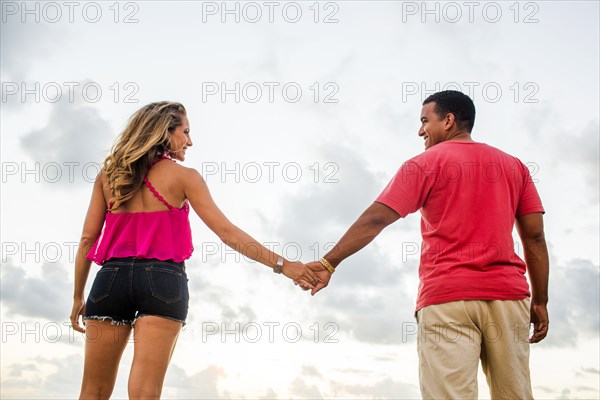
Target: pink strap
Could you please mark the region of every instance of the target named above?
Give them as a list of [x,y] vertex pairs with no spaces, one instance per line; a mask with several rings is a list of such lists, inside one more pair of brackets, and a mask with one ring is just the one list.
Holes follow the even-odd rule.
[[[148,178],[144,177],[144,182],[155,196],[171,210],[173,207],[169,204],[164,199],[154,188],[147,179]],[[176,162],[176,160],[170,157],[163,154],[162,155],[158,157],[153,161],[152,166],[158,162],[164,159],[168,159],[174,162]],[[114,201],[110,200],[109,205],[107,212],[111,212],[112,205],[114,204]]]
[[174,162],[176,162],[176,160],[170,157],[163,154],[162,155],[156,158],[152,163],[152,165],[153,165],[160,161],[164,159],[168,159]]
[[144,177],[144,182],[152,193],[164,204],[168,207],[169,210],[173,209],[174,207],[169,204],[155,189],[150,183],[147,179],[148,178]]

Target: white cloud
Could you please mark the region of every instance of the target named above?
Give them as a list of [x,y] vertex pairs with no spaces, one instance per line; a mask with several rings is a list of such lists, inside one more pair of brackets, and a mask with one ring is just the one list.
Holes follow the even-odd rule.
[[218,385],[220,379],[226,376],[225,371],[221,368],[214,365],[210,365],[203,370],[188,376],[185,370],[172,363],[166,374],[163,393],[172,392],[174,398],[212,399],[229,398],[222,395],[219,391]]
[[368,398],[377,399],[415,399],[420,397],[420,393],[418,388],[415,384],[410,384],[395,380],[388,377],[372,384],[332,384],[335,390],[343,391],[345,397],[346,396],[356,398],[359,396],[368,396]]
[[[276,23],[267,23],[265,7],[261,23],[221,23],[219,15],[202,24],[201,3],[140,2],[135,24],[113,23],[113,11],[103,4],[103,20],[96,25],[81,20],[81,7],[76,9],[76,23],[33,23],[20,23],[18,15],[0,27],[2,81],[82,82],[83,76],[102,85],[106,101],[45,104],[34,103],[31,96],[17,106],[18,95],[2,105],[2,154],[15,162],[101,162],[115,134],[111,126],[120,126],[137,106],[113,101],[112,85],[118,81],[122,101],[125,82],[136,82],[140,104],[166,98],[183,100],[193,116],[198,159],[235,161],[273,156],[273,160],[311,162],[325,160],[339,163],[338,183],[307,186],[295,185],[296,197],[281,194],[291,187],[275,183],[253,197],[240,194],[240,184],[222,185],[215,191],[241,213],[236,223],[245,228],[256,221],[255,209],[264,210],[257,230],[288,242],[297,241],[305,251],[317,240],[320,245],[337,240],[382,189],[401,162],[421,147],[416,137],[421,92],[402,102],[402,82],[424,82],[430,90],[435,82],[480,82],[475,100],[478,112],[475,135],[540,166],[538,187],[548,208],[547,238],[554,243],[560,265],[551,268],[550,335],[536,349],[546,355],[559,349],[590,360],[578,374],[597,378],[598,359],[589,359],[588,338],[598,337],[597,207],[598,203],[598,2],[538,2],[540,23],[521,23],[528,10],[519,2],[521,22],[515,23],[512,3],[503,3],[503,22],[496,24],[482,21],[481,6],[476,9],[476,23],[466,23],[467,10],[463,8],[463,23],[422,23],[420,14],[403,24],[400,2],[339,2],[338,24],[313,23],[310,3],[302,3],[305,19],[296,25],[281,20],[281,6],[276,9]],[[420,241],[416,220],[398,222],[367,248],[345,261],[327,289],[311,299],[296,297],[260,269],[228,265],[225,271],[215,256],[190,268],[190,326],[206,320],[238,321],[291,319],[336,322],[341,332],[359,341],[358,346],[371,355],[383,345],[386,355],[399,349],[403,322],[411,322],[417,263],[400,263],[390,232],[401,241]],[[63,266],[19,267],[14,262],[2,264],[2,316],[65,320],[70,309],[72,286]],[[258,396],[288,398],[292,389],[306,396],[339,397],[418,397],[416,384],[394,380],[380,370],[391,364],[353,353],[353,364],[366,371],[381,367],[374,381],[357,381],[350,375],[334,383],[322,381],[323,372],[308,366],[284,383],[261,386]],[[51,396],[72,398],[78,392],[81,358],[50,360],[73,377],[72,386],[56,377],[66,388],[51,388],[39,361],[17,358],[3,358],[2,397],[21,389],[21,397]],[[201,102],[201,82],[274,82],[300,81],[305,94],[299,103],[283,102],[278,90],[275,105],[263,100],[261,104]],[[205,369],[196,373],[172,369],[181,376],[168,378],[208,397],[237,397],[223,385],[236,380],[216,355],[207,353]],[[9,236],[23,230],[24,201],[31,200],[28,183],[2,191],[2,233]],[[557,396],[580,397],[598,397],[596,392],[578,391],[591,385],[570,376],[557,384],[552,373],[565,367],[548,362],[538,383]],[[53,215],[66,204],[61,195],[86,206],[90,196],[57,184],[36,201],[37,211]],[[338,83],[337,104],[314,103],[309,85],[316,81]],[[537,83],[539,104],[531,104],[513,101],[512,84]],[[484,102],[480,85],[493,81],[501,83],[504,95],[499,103]],[[279,224],[264,203],[283,209],[283,223]],[[166,20],[177,20],[166,35],[156,35]],[[54,228],[64,237],[69,222]],[[40,343],[40,353],[59,350]],[[570,261],[575,253],[585,261]],[[320,2],[321,18],[328,12]],[[15,199],[7,209],[5,199]],[[121,18],[129,11],[121,7]],[[285,302],[272,301],[287,296]]]
[[[0,43],[2,79],[4,82],[13,81],[20,83],[28,79],[28,75],[35,64],[45,62],[41,61],[51,55],[53,46],[58,46],[64,43],[65,39],[65,28],[59,25],[38,23],[32,23],[33,17],[29,16],[30,23],[23,23],[19,20],[20,16],[5,16],[3,11],[3,18],[7,18],[7,22],[0,24]],[[14,4],[18,9],[19,7],[15,2]],[[3,2],[3,7],[8,2]]]

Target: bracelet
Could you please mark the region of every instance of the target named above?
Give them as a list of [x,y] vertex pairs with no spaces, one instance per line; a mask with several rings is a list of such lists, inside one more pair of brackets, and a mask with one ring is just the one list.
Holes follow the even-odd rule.
[[335,272],[335,268],[324,258],[322,258],[318,261],[332,274]]

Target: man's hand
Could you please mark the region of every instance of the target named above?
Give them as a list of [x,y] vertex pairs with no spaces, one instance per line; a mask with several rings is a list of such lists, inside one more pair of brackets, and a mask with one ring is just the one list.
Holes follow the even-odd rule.
[[312,288],[311,295],[313,296],[319,291],[327,286],[330,280],[332,274],[318,261],[314,261],[306,265],[316,274],[318,280],[317,284]]
[[549,323],[548,316],[547,308],[546,304],[537,304],[532,301],[530,309],[530,320],[534,327],[534,331],[532,336],[530,339],[530,343],[538,343],[546,337],[548,330]]

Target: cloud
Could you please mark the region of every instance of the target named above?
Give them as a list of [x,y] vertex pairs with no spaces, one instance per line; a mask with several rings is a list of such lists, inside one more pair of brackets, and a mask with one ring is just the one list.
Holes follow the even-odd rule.
[[301,371],[303,375],[304,375],[315,377],[321,377],[321,375],[317,368],[311,365],[303,365]]
[[8,367],[8,376],[16,378],[21,378],[24,374],[25,373],[30,371],[35,372],[37,371],[37,368],[35,364],[31,363],[26,364],[22,364],[16,363],[18,364],[13,364]]
[[245,299],[239,298],[236,294],[237,285],[224,286],[217,280],[224,272],[218,257],[211,257],[207,263],[200,263],[192,258],[186,262],[186,270],[189,278],[190,308],[191,312],[188,315],[190,328],[194,328],[196,316],[202,316],[202,322],[213,320],[230,321],[240,322],[241,326],[250,321],[256,321],[257,317],[257,312],[251,303],[247,303]]
[[173,391],[176,398],[211,399],[215,399],[228,398],[219,393],[218,386],[220,379],[226,377],[225,371],[221,368],[214,365],[210,365],[201,371],[191,375],[187,375],[184,369],[174,364],[171,364],[166,374],[163,392]]
[[588,260],[575,259],[563,265],[550,268],[549,306],[548,304],[550,322],[548,336],[540,345],[545,345],[561,347],[576,346],[581,339],[598,337],[600,330],[600,266],[594,264]]
[[[313,399],[324,398],[360,398],[383,399],[414,399],[420,397],[418,386],[397,381],[389,377],[386,377],[377,381],[373,380],[363,384],[351,384],[356,378],[344,379],[339,381],[326,378],[326,374],[321,373],[316,367],[306,365],[301,368],[301,375],[296,378],[290,386],[289,393],[290,395]],[[364,378],[371,374],[371,371],[354,371]]]
[[412,318],[413,311],[415,306],[415,299],[404,290],[403,278],[417,274],[415,263],[409,266],[397,265],[386,267],[385,259],[366,252],[363,256],[357,257],[354,264],[341,267],[337,274],[355,278],[353,282],[349,282],[334,276],[328,287],[316,295],[315,301],[319,300],[316,310],[316,319],[335,323],[336,328],[343,334],[349,334],[357,340],[364,342],[383,344],[397,344],[406,343],[415,339],[406,332],[412,332],[412,328],[415,322]]
[[575,167],[584,177],[590,205],[597,205],[600,198],[600,170],[599,166],[600,154],[600,127],[598,119],[589,122],[580,132],[579,135],[565,137],[563,134],[558,137],[557,144],[554,150],[558,159],[563,159],[571,165]]
[[333,383],[334,390],[344,392],[344,395],[349,397],[368,396],[373,399],[415,399],[420,397],[420,393],[418,387],[413,384],[409,384],[394,380],[389,377],[370,385],[361,385],[357,384],[353,385],[349,384],[343,384]]
[[[2,101],[2,110],[7,113],[25,109],[29,104],[22,102],[23,89],[30,90],[35,87],[34,75],[37,75],[36,67],[42,68],[46,71],[56,55],[55,49],[65,45],[65,39],[68,35],[65,27],[58,24],[32,23],[34,18],[30,13],[27,17],[29,23],[22,23],[20,12],[13,15],[5,15],[4,7],[10,3],[18,9],[25,3],[9,2],[2,1],[2,19],[6,18],[6,22],[0,23],[0,77],[2,81],[1,97],[6,96],[6,101]],[[29,94],[25,98],[30,99],[34,96]]]
[[29,16],[30,23],[21,23],[19,13],[15,15],[2,15],[7,19],[6,23],[0,24],[0,39],[2,80],[5,82],[10,80],[18,82],[23,82],[30,71],[32,65],[39,65],[43,63],[42,59],[52,55],[55,47],[63,45],[66,32],[64,28],[54,24],[32,23],[31,22],[33,17]]
[[[334,175],[337,182],[325,183],[317,188],[312,186],[291,198],[283,201],[286,206],[282,220],[284,221],[279,227],[279,232],[286,237],[299,238],[306,243],[315,238],[315,230],[322,236],[330,231],[337,232],[339,228],[348,227],[374,200],[387,183],[383,177],[369,171],[367,160],[363,159],[355,150],[345,146],[329,144],[324,144],[319,149],[323,159],[334,161],[338,173]],[[319,181],[324,181],[323,177],[319,177]]]
[[600,370],[599,370],[595,368],[589,367],[591,368],[586,368],[582,367],[581,370],[583,372],[592,374],[596,375],[600,375]]
[[[34,364],[29,362],[21,363],[15,363],[7,365],[8,374],[2,374],[1,383],[3,398],[39,399],[44,398],[75,398],[80,391],[81,379],[83,372],[83,357],[75,354],[64,357],[49,358],[41,356],[33,358]],[[51,368],[53,372],[47,373],[47,368]]]
[[7,316],[21,316],[37,318],[43,318],[60,323],[68,321],[72,303],[72,282],[64,278],[69,274],[61,264],[54,264],[44,263],[41,267],[41,277],[27,276],[25,269],[14,265],[12,259],[8,258],[6,263],[1,265],[1,281],[2,295],[1,300],[3,309]]
[[[72,184],[67,165],[73,165],[76,170],[82,169],[87,174],[86,179],[75,179],[74,183],[87,184],[94,179],[99,170],[104,159],[109,153],[113,136],[112,129],[109,124],[100,114],[97,109],[79,99],[72,102],[65,98],[53,104],[46,126],[40,129],[32,130],[20,138],[20,145],[35,161],[45,165],[49,163],[57,163],[60,167],[61,176],[56,178],[58,183]],[[90,167],[88,163],[95,164]],[[52,175],[52,181],[56,177]]]
[[296,378],[290,386],[289,391],[291,395],[296,396],[300,396],[301,398],[312,399],[323,399],[323,396],[319,390],[316,385],[311,385],[307,383],[301,378]]
[[[397,259],[391,259],[376,241],[344,261],[328,287],[318,294],[315,299],[319,303],[315,312],[318,319],[336,323],[341,331],[352,334],[357,340],[375,343],[402,343],[403,339],[401,333],[406,319],[402,315],[411,317],[415,300],[403,287],[403,283],[416,279],[417,267],[415,263],[403,263]],[[303,249],[311,248],[316,240],[323,249],[325,243],[337,240],[342,234],[374,200],[386,184],[385,179],[368,170],[368,163],[355,150],[342,146],[327,145],[319,150],[325,153],[325,159],[335,160],[339,167],[339,182],[305,190],[301,194],[283,199],[282,203],[287,205],[282,218],[283,223],[277,227],[274,236],[297,241]],[[407,238],[418,239],[417,227]],[[400,219],[395,225],[407,224]]]
[[[39,356],[20,362],[9,364],[4,368],[0,381],[0,386],[2,390],[2,398],[21,398],[25,399],[56,398],[71,399],[76,397],[80,390],[84,361],[83,357],[77,353],[63,357],[50,357]],[[226,376],[225,371],[220,367],[213,365],[208,365],[205,369],[190,375],[182,368],[172,362],[168,368],[163,387],[163,398],[201,399],[211,399],[231,398],[227,392],[220,393],[218,386],[220,380]],[[120,370],[113,395],[116,399],[126,397],[129,365],[122,360]]]
[[265,394],[265,395],[260,398],[262,400],[271,400],[278,399],[278,396],[270,387]]

